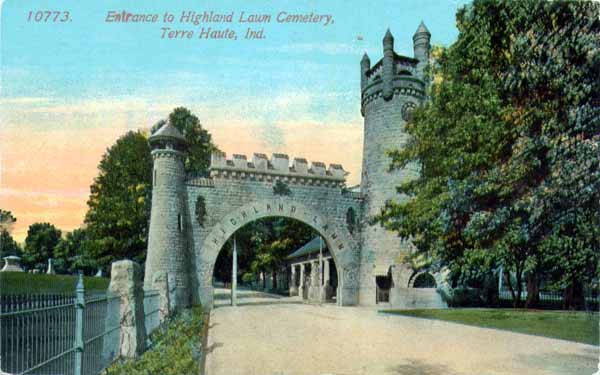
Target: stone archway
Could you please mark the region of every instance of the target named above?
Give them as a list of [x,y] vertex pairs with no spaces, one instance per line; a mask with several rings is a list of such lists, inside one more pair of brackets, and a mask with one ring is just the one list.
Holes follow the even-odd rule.
[[358,282],[359,266],[356,246],[346,226],[324,217],[315,209],[287,197],[255,201],[230,211],[214,224],[203,240],[197,253],[196,269],[193,275],[197,290],[196,299],[204,306],[213,306],[213,294],[212,277],[216,260],[225,243],[236,231],[252,221],[269,217],[285,217],[297,220],[311,227],[321,235],[326,242],[334,260],[338,273],[340,296],[339,305],[355,305],[358,301]]

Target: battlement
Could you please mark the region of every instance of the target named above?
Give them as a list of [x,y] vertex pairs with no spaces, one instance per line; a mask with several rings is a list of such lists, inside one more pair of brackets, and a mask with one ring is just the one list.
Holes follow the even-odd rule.
[[295,184],[312,184],[335,187],[345,187],[345,178],[348,174],[340,164],[331,164],[327,167],[325,163],[317,161],[310,163],[304,158],[295,157],[290,164],[290,157],[286,154],[274,153],[269,160],[266,155],[261,153],[254,153],[250,162],[246,155],[234,154],[229,160],[224,152],[213,152],[209,169],[211,178],[253,179],[268,181],[278,179]]
[[430,34],[422,22],[413,37],[414,57],[400,56],[394,50],[394,38],[388,29],[383,40],[383,57],[372,66],[369,58],[366,53],[360,62],[361,74],[361,88],[362,110],[364,116],[364,105],[381,96],[384,100],[389,100],[395,95],[402,95],[413,96],[421,100],[425,95],[426,85],[423,70],[429,60],[429,46]]

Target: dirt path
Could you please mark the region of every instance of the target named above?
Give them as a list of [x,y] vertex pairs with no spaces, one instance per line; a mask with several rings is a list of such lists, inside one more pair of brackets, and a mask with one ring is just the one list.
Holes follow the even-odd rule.
[[[375,310],[367,308],[338,307],[331,305],[318,306],[303,304],[297,299],[245,291],[241,291],[238,298],[240,307],[226,306],[226,297],[211,313],[206,362],[206,375],[339,375],[343,374],[454,375],[522,374],[591,375],[597,369],[598,349],[592,346],[545,338],[429,320],[379,314]],[[220,290],[220,295],[225,297],[226,291]]]

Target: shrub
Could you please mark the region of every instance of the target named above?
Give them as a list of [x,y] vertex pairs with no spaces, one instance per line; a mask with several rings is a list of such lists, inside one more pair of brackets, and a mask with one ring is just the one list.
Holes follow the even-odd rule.
[[201,342],[201,335],[203,323],[203,312],[201,306],[195,306],[176,315],[150,335],[151,346],[138,360],[120,360],[104,371],[104,375],[147,375],[151,374],[172,375],[184,375],[191,374],[196,375],[200,373]]

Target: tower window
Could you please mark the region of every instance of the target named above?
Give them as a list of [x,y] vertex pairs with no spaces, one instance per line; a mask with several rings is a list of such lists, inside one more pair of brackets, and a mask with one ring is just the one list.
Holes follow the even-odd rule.
[[154,170],[153,179],[153,185],[156,185],[157,176],[157,172],[155,168]]
[[178,214],[178,228],[180,233],[183,232],[183,224],[182,215],[180,214]]

